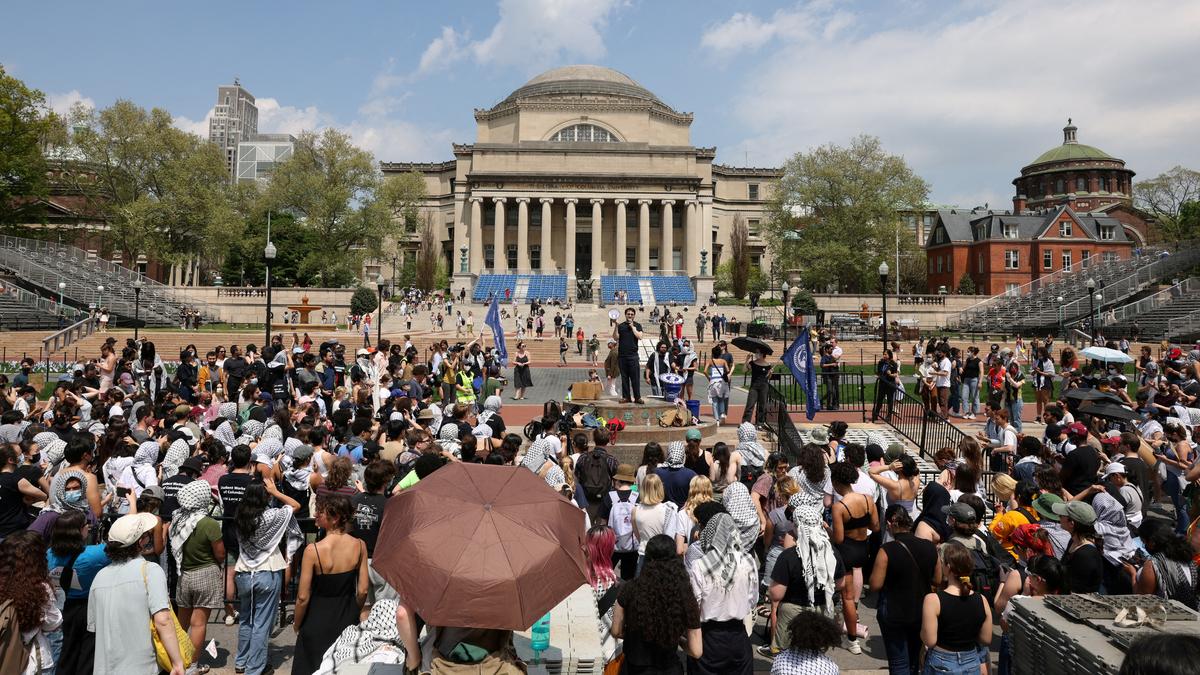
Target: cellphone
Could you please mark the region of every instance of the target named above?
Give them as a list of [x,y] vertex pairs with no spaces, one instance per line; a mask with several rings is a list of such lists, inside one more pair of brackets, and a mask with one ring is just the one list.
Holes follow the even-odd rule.
[[124,498],[128,496],[130,492],[129,488],[118,487],[116,491],[118,497]]

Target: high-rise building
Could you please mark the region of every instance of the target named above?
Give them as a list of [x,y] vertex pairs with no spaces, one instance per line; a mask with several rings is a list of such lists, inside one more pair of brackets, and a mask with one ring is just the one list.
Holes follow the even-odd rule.
[[248,181],[267,180],[277,164],[291,157],[294,146],[295,138],[289,134],[252,134],[249,140],[238,142],[236,180],[240,182]]
[[237,151],[239,142],[249,140],[252,135],[257,134],[258,112],[253,95],[241,86],[240,82],[235,78],[233,85],[223,85],[218,87],[218,98],[209,126],[209,141],[221,147],[224,151],[231,181],[236,179]]

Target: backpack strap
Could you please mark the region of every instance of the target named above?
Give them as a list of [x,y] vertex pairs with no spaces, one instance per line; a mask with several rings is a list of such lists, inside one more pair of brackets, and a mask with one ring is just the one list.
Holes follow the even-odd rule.
[[599,616],[603,617],[612,608],[616,601],[620,589],[623,584],[621,581],[617,581],[607,589],[603,596],[597,602]]

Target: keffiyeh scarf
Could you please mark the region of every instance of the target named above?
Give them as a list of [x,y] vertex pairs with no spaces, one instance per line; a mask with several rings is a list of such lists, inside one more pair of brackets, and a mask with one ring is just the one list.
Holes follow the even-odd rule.
[[480,424],[485,424],[496,414],[500,411],[502,404],[502,400],[499,396],[494,395],[487,397],[484,403],[484,411],[478,415],[478,420]]
[[[718,513],[709,520],[700,536],[700,543],[703,555],[695,564],[699,566],[700,571],[722,588],[729,588],[746,554],[741,545],[737,528],[731,515],[727,513]],[[756,586],[752,581],[750,587]]]
[[797,553],[802,564],[810,605],[815,604],[815,593],[818,589],[824,592],[826,603],[825,608],[826,612],[832,611],[836,581],[834,577],[836,562],[832,544],[825,530],[821,511],[818,507],[804,505],[794,509],[793,520],[796,527]]
[[[226,420],[219,424],[216,430],[214,431],[213,436],[227,451],[237,444],[237,440],[235,436],[235,422],[231,420]],[[222,404],[225,405],[234,405],[232,404]]]
[[65,454],[66,443],[56,437],[54,440],[46,444],[41,450],[41,455],[46,468],[45,473],[46,476],[52,476],[56,473],[59,466],[64,460]]
[[673,441],[668,444],[668,449],[666,461],[667,468],[680,468],[684,466],[686,454],[686,447],[683,441]]
[[1092,505],[1096,513],[1097,519],[1094,525],[1097,534],[1103,537],[1102,553],[1104,558],[1111,564],[1120,567],[1123,559],[1131,557],[1135,554],[1135,547],[1131,538],[1123,508],[1109,493],[1101,492],[1094,496]]
[[735,448],[741,455],[747,466],[757,469],[764,465],[766,457],[766,451],[758,441],[758,431],[751,422],[743,422],[739,427],[737,432],[739,443]]
[[273,468],[279,457],[283,452],[284,447],[282,442],[277,439],[269,438],[259,442],[255,449],[255,461],[260,464],[264,464],[269,467]]
[[255,569],[263,565],[285,540],[284,559],[290,561],[294,553],[303,542],[303,535],[290,507],[269,508],[263,511],[253,537],[248,540],[238,532],[239,557],[248,569]]
[[735,482],[727,486],[722,495],[722,502],[738,530],[743,548],[748,551],[753,547],[759,533],[759,520],[757,510],[751,500],[748,490],[745,485],[739,482]]
[[526,452],[521,465],[534,473],[538,473],[547,460],[547,454],[549,449],[548,436],[534,441]]
[[401,663],[406,655],[396,623],[396,616],[398,601],[393,599],[378,600],[373,606],[367,619],[360,624],[347,627],[325,653],[321,668],[321,672],[335,672],[342,667],[365,662],[369,658],[371,662],[384,662],[376,658],[370,658],[380,649],[394,650],[397,658],[391,663]]
[[224,402],[226,403],[221,403],[218,409],[218,415],[224,419],[231,422],[236,421],[238,414],[238,408],[236,402]]
[[86,499],[77,504],[70,504],[65,500],[66,485],[69,480],[76,479],[80,481],[81,487],[85,495],[88,487],[88,480],[85,474],[77,470],[67,470],[57,474],[51,482],[49,499],[46,509],[60,513],[63,513],[70,509],[88,512],[90,507]]
[[188,459],[191,453],[190,447],[185,439],[181,438],[171,443],[162,464],[164,477],[169,477],[177,474],[183,462]]
[[211,487],[207,481],[197,479],[184,485],[177,494],[178,507],[173,513],[169,530],[169,538],[174,564],[178,573],[183,556],[183,547],[192,534],[203,517],[208,516],[212,503]]

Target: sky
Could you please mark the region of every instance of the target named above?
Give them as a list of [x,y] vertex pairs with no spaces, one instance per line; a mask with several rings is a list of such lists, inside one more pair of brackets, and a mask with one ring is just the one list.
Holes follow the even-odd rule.
[[122,0],[106,3],[61,1],[9,3],[0,22],[0,61],[10,74],[43,91],[54,108],[65,111],[75,102],[104,107],[121,98],[170,111],[180,127],[205,136],[218,85],[238,79],[257,98],[262,134],[340,127],[382,161],[444,161],[452,158],[451,143],[474,141],[473,109],[490,107],[537,73],[561,65],[590,62],[623,71],[677,110],[693,112],[692,144],[718,147],[717,162],[738,166],[777,166],[795,153],[864,133],[878,136],[888,151],[902,155],[931,185],[931,202],[1010,208],[1013,178],[1035,157],[1060,143],[1068,116],[1079,128],[1079,140],[1125,160],[1144,179],[1179,165],[1200,168],[1200,2],[1192,0],[959,0],[792,1],[700,0],[452,0],[448,2],[233,2],[210,0],[203,4]]

